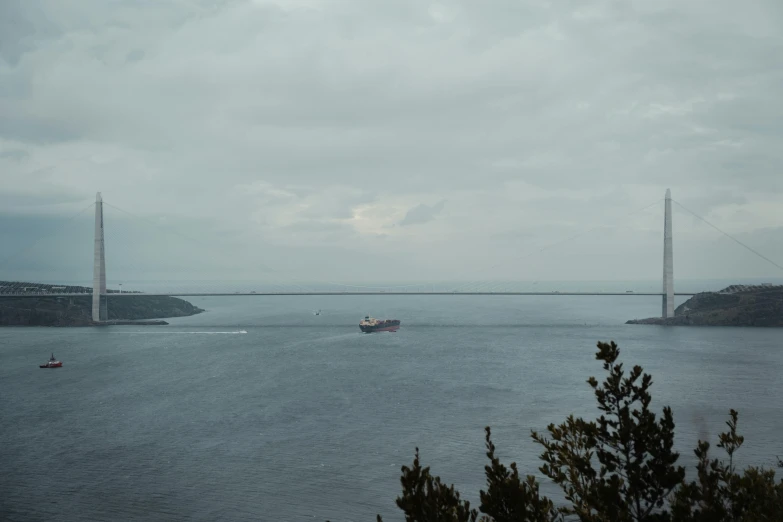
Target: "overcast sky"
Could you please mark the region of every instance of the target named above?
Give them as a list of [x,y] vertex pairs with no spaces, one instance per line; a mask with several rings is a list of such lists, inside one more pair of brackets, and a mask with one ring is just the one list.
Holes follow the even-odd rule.
[[[106,207],[109,277],[297,279],[355,281],[518,279],[658,279],[661,275],[663,196],[668,187],[679,202],[783,265],[783,3],[779,0],[693,0],[619,1],[459,0],[434,3],[418,0],[1,0],[0,15],[0,258],[15,257],[0,268],[0,279],[20,276],[90,280],[92,233],[89,212],[64,223],[102,192],[107,202],[137,217]],[[675,272],[681,278],[783,276],[778,270],[682,211],[675,211]],[[540,253],[530,253],[595,227],[605,227]],[[54,232],[56,236],[26,250],[40,235]]]

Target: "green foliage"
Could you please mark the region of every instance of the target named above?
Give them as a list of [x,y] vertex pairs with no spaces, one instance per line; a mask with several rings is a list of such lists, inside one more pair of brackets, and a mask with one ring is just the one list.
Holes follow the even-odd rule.
[[[504,466],[495,455],[495,447],[491,440],[491,430],[486,427],[486,440],[487,456],[491,463],[485,467],[487,479],[487,491],[480,492],[481,502],[480,510],[488,516],[481,516],[480,522],[509,522],[521,520],[535,522],[558,522],[562,520],[562,516],[550,499],[539,496],[539,486],[533,476],[528,476],[522,481],[515,463],[511,463],[510,469]],[[433,477],[429,471],[429,467],[421,468],[418,448],[417,447],[412,468],[403,465],[401,480],[403,494],[395,500],[397,505],[405,514],[406,522],[477,522],[478,511],[470,508],[469,502],[462,500],[453,485],[446,487],[437,476]],[[383,522],[379,515],[378,522]]]
[[[709,443],[700,441],[695,452],[698,459],[697,470],[697,480],[682,486],[675,494],[672,504],[672,519],[676,522],[714,522],[732,521],[751,522],[771,520],[783,520],[783,481],[776,484],[774,471],[753,467],[747,468],[742,475],[736,473],[733,463],[734,453],[744,444],[744,437],[737,434],[738,412],[730,409],[729,431],[721,434],[717,446],[725,451],[729,458],[728,463],[709,458]],[[782,464],[778,458],[778,466]]]
[[679,455],[673,451],[674,425],[671,409],[665,407],[660,421],[650,410],[652,378],[637,365],[626,377],[622,363],[617,363],[619,350],[616,344],[598,343],[597,359],[603,361],[603,368],[609,374],[600,386],[595,378],[591,377],[588,382],[594,390],[601,416],[596,421],[588,422],[570,417],[560,426],[548,425],[550,440],[533,431],[533,439],[544,447],[542,472],[562,488],[573,505],[567,511],[585,521],[669,520],[662,509],[667,497],[685,477],[684,467],[674,467]]
[[[412,468],[402,467],[402,495],[395,501],[409,522],[491,522],[559,522],[574,519],[584,522],[744,522],[783,521],[783,481],[776,482],[774,470],[751,467],[738,474],[734,466],[734,455],[744,443],[744,437],[737,433],[738,413],[731,409],[727,432],[720,434],[717,446],[727,453],[728,462],[709,458],[709,442],[700,441],[695,452],[698,459],[696,481],[685,482],[685,468],[676,465],[680,454],[674,451],[674,424],[671,408],[664,407],[660,418],[650,410],[652,378],[636,365],[627,375],[619,359],[619,349],[616,344],[599,342],[596,359],[600,360],[607,375],[601,384],[593,376],[587,381],[594,391],[600,415],[595,421],[588,421],[570,416],[560,425],[549,424],[546,437],[534,431],[530,435],[543,448],[541,472],[563,489],[568,505],[558,507],[548,498],[540,495],[539,485],[533,475],[521,478],[515,462],[505,467],[496,456],[490,428],[486,427],[486,449],[490,464],[486,466],[487,490],[480,493],[482,516],[466,502],[452,486],[447,487],[426,468],[422,468],[417,448]],[[777,458],[778,466],[783,467],[783,461]]]
[[546,497],[541,497],[539,493],[539,486],[534,477],[530,475],[521,480],[516,464],[512,462],[509,469],[504,466],[495,455],[495,447],[491,440],[491,429],[486,427],[486,440],[487,456],[490,460],[490,465],[485,466],[488,490],[480,492],[481,505],[479,509],[489,517],[482,517],[482,522],[493,520],[500,522],[509,522],[521,520],[536,522],[552,522],[562,520],[562,515],[554,506],[553,502]]
[[[412,468],[403,465],[401,481],[403,493],[396,501],[397,506],[405,512],[406,522],[476,522],[478,512],[474,509],[470,509],[470,503],[460,499],[460,495],[455,490],[453,485],[446,487],[437,476],[433,477],[429,471],[429,467],[422,468],[419,458],[419,451],[417,447]],[[381,522],[380,515],[377,522]]]

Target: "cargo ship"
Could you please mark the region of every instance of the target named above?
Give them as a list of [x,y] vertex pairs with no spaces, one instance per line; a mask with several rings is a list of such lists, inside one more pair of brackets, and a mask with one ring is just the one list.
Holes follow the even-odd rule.
[[401,322],[400,320],[392,319],[378,320],[369,316],[365,316],[364,320],[361,321],[359,325],[362,332],[366,333],[381,332],[386,331],[395,332],[400,326]]

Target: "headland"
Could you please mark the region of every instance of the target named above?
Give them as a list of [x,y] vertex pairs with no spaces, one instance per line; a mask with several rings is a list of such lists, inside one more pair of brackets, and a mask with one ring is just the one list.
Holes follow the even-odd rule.
[[[169,324],[159,319],[167,318],[191,316],[205,311],[182,299],[166,296],[149,296],[139,293],[114,298],[108,295],[108,321],[100,323],[93,323],[91,314],[92,300],[91,289],[86,287],[9,282],[0,281],[0,326],[55,326],[60,327],[117,325],[122,324],[145,325],[162,325]],[[17,292],[19,288],[35,288],[34,293],[76,293],[85,295],[61,296],[51,296],[11,297],[2,295],[12,289]]]
[[630,319],[626,324],[636,324],[678,326],[730,326],[753,327],[783,327],[783,285],[733,285],[716,292],[705,292],[696,294],[676,308],[674,317],[665,318]]

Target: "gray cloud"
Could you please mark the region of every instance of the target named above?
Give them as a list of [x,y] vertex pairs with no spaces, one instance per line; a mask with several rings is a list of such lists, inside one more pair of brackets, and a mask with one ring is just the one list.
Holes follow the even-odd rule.
[[127,54],[126,58],[126,62],[135,62],[139,61],[143,59],[145,55],[145,51],[138,49],[134,49]]
[[44,43],[59,36],[61,32],[54,23],[50,21],[45,12],[35,3],[24,0],[6,0],[0,4],[0,57],[11,66],[16,66],[25,54],[34,50]]
[[[613,278],[631,270],[621,256],[603,257],[605,249],[632,249],[639,278],[659,278],[661,207],[624,217],[659,199],[670,186],[676,199],[729,232],[746,237],[763,251],[769,238],[753,232],[779,227],[783,204],[781,83],[783,79],[783,4],[775,0],[630,3],[605,0],[551,4],[514,0],[434,2],[383,0],[369,2],[252,0],[124,1],[0,1],[0,197],[5,213],[70,216],[102,190],[107,201],[154,220],[162,218],[239,256],[305,275],[351,265],[357,251],[390,269],[366,277],[422,278],[491,276],[557,278],[561,267],[553,257],[536,266],[526,252],[594,227],[611,227],[612,233],[588,237],[546,255],[563,255],[573,278]],[[675,220],[679,274],[698,276],[702,268],[685,252],[716,240],[716,232],[678,210]],[[727,254],[713,257],[716,272],[731,276],[739,270]],[[434,219],[444,207],[420,202],[449,200],[448,219]],[[311,252],[315,244],[333,248],[323,260]],[[308,251],[293,264],[281,254]],[[498,259],[508,260],[507,269],[487,270]],[[754,265],[748,270],[764,275],[766,268]]]
[[420,204],[410,209],[405,215],[403,219],[400,223],[401,226],[407,226],[427,223],[434,220],[443,209],[447,201],[443,200],[433,205],[429,206],[425,204]]
[[7,158],[15,160],[20,161],[28,157],[29,153],[22,149],[12,149],[14,148],[0,151],[0,158]]

